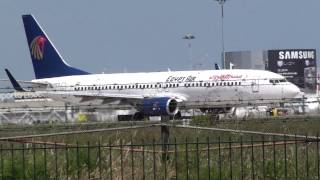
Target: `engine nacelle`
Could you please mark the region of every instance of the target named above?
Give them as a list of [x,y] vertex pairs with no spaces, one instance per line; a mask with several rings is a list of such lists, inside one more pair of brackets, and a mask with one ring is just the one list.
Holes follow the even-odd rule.
[[178,104],[176,100],[171,98],[166,97],[162,97],[160,98],[156,98],[144,99],[143,102],[141,111],[144,115],[151,116],[164,116],[168,115],[172,116],[176,114],[178,111]]

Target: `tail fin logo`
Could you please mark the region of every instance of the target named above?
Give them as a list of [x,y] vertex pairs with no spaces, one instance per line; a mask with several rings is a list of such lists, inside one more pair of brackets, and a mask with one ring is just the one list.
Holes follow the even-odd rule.
[[35,37],[32,41],[30,45],[30,48],[32,56],[36,59],[39,60],[43,59],[44,49],[45,42],[47,41],[46,38],[40,35],[40,36]]

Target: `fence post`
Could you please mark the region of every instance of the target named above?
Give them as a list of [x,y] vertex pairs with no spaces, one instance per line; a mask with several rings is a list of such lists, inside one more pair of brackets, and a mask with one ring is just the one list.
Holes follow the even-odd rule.
[[25,172],[25,145],[26,144],[22,143],[22,169],[23,173],[22,171],[23,175],[23,179],[25,180],[26,179]]
[[298,153],[297,150],[298,152],[297,145],[297,136],[295,133],[295,174],[296,180],[298,179]]
[[229,161],[230,175],[230,179],[232,180],[233,179],[232,172],[232,141],[231,143],[232,140],[230,136],[229,139]]
[[68,173],[69,169],[69,162],[68,149],[68,145],[65,146],[65,152],[66,150],[65,154],[66,158],[66,179],[69,179],[69,171]]
[[57,145],[55,141],[54,145],[54,149],[55,153],[54,151],[55,157],[55,178],[58,179],[58,164],[57,159],[58,161],[57,156]]
[[273,145],[273,164],[274,176],[275,180],[277,176],[276,165],[276,156],[275,141],[275,136],[272,137]]
[[175,148],[175,170],[176,180],[178,180],[178,158],[177,149],[177,145],[176,136],[174,140]]
[[218,159],[219,174],[219,180],[223,179],[222,178],[222,167],[220,166],[222,166],[221,162],[222,164],[221,157],[221,140],[219,135],[218,140],[218,157],[219,161]]
[[155,139],[153,139],[153,144],[152,142],[153,150],[153,179],[155,180],[156,178],[156,164],[155,149]]
[[[168,142],[169,144],[169,134],[170,136],[169,127],[166,125],[161,125],[161,131],[162,147],[162,159],[163,161],[167,161],[169,158],[167,151],[168,151],[169,147]],[[165,117],[161,116],[161,121],[163,122]]]
[[199,168],[200,164],[199,160],[200,162],[199,157],[199,140],[197,136],[196,143],[196,153],[197,167],[197,179],[199,180],[200,178],[200,166]]
[[133,146],[133,140],[131,136],[131,171],[132,175],[131,173],[132,179],[133,180],[134,180],[134,161]]
[[306,171],[307,179],[309,179],[309,168],[308,153],[308,136],[306,135],[305,139],[305,143],[306,149],[305,147],[306,159]]
[[80,179],[80,169],[79,154],[79,143],[77,140],[76,145],[76,151],[77,165],[77,179]]
[[14,150],[12,142],[11,145],[11,166],[12,178],[15,179],[14,164]]
[[210,155],[210,144],[209,137],[207,137],[207,151],[208,165],[208,179],[211,180],[211,170]]
[[44,153],[43,151],[44,155],[44,177],[47,177],[47,152],[46,154],[47,147],[45,143],[44,145],[44,150],[43,148]]
[[3,146],[1,143],[0,148],[0,156],[1,160],[0,158],[1,162],[1,179],[3,180],[4,178],[4,169],[3,165],[4,167],[3,158]]
[[252,173],[252,179],[255,179],[255,175],[254,164],[254,151],[253,140],[253,136],[251,136],[251,159]]
[[33,158],[33,179],[36,179],[36,166],[35,151],[35,144],[32,144],[32,148]]
[[189,180],[189,167],[188,152],[188,139],[186,136],[185,145],[185,151],[186,155],[185,153],[186,159],[186,171],[187,175],[186,173],[187,177],[187,180]]
[[143,160],[142,158],[143,173],[143,180],[145,180],[145,143],[143,139],[142,142],[142,156]]
[[121,180],[123,180],[124,175],[123,172],[123,141],[121,138],[120,143],[120,159],[121,173]]
[[164,179],[167,179],[167,165],[168,155],[167,151],[168,147],[168,143],[166,143],[162,141],[163,143],[162,142],[162,147],[166,146],[165,147],[165,148],[161,150],[163,150],[162,155],[162,161],[164,165]]
[[320,179],[320,175],[319,164],[319,135],[317,132],[316,143],[316,150],[317,164],[317,173],[318,179]]
[[264,143],[265,139],[263,134],[262,137],[262,156],[263,164],[262,168],[263,174],[263,178],[264,180],[266,175],[265,172],[265,141]]
[[98,163],[99,167],[99,179],[101,180],[102,178],[102,174],[101,159],[101,142],[99,139],[98,146],[98,154],[99,162],[98,160],[99,165]]
[[88,179],[90,180],[91,177],[90,176],[91,167],[90,166],[90,143],[88,140],[87,145],[87,154],[88,168]]
[[284,161],[285,165],[284,163],[285,167],[284,166],[285,170],[285,180],[287,180],[287,153],[286,155],[287,151],[286,142],[287,144],[286,139],[286,135],[284,135]]
[[240,154],[241,168],[240,167],[241,171],[241,180],[245,179],[244,178],[244,174],[243,169],[244,171],[243,167],[243,163],[244,165],[243,160],[243,140],[241,135],[240,140]]
[[110,151],[109,155],[109,159],[110,173],[110,180],[112,180],[113,176],[112,172],[113,174],[112,169],[112,152],[111,141],[109,138],[109,153]]

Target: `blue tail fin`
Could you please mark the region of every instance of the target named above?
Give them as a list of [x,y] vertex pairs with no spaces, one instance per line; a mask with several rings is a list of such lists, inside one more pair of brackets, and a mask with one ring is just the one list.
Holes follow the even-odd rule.
[[16,91],[24,92],[25,91],[16,80],[9,71],[8,69],[5,69],[7,75],[13,87]]
[[36,79],[37,79],[66,76],[77,75],[84,75],[89,73],[76,68],[70,66],[65,62],[40,26],[32,15],[23,15],[22,17],[29,48],[34,70]]

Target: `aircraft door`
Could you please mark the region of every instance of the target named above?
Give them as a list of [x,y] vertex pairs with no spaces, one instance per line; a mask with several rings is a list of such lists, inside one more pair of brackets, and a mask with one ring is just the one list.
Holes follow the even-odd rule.
[[251,83],[251,88],[253,93],[255,93],[259,92],[259,79],[257,78],[258,79],[253,79]]
[[66,83],[64,82],[60,83],[55,83],[54,86],[55,86],[57,90],[61,91],[65,91],[66,89]]
[[167,91],[166,84],[164,83],[158,83],[157,85],[156,92],[159,94],[165,93]]
[[160,93],[164,93],[169,91],[168,86],[170,85],[166,83],[162,83],[160,84],[161,88],[158,88],[158,92]]

